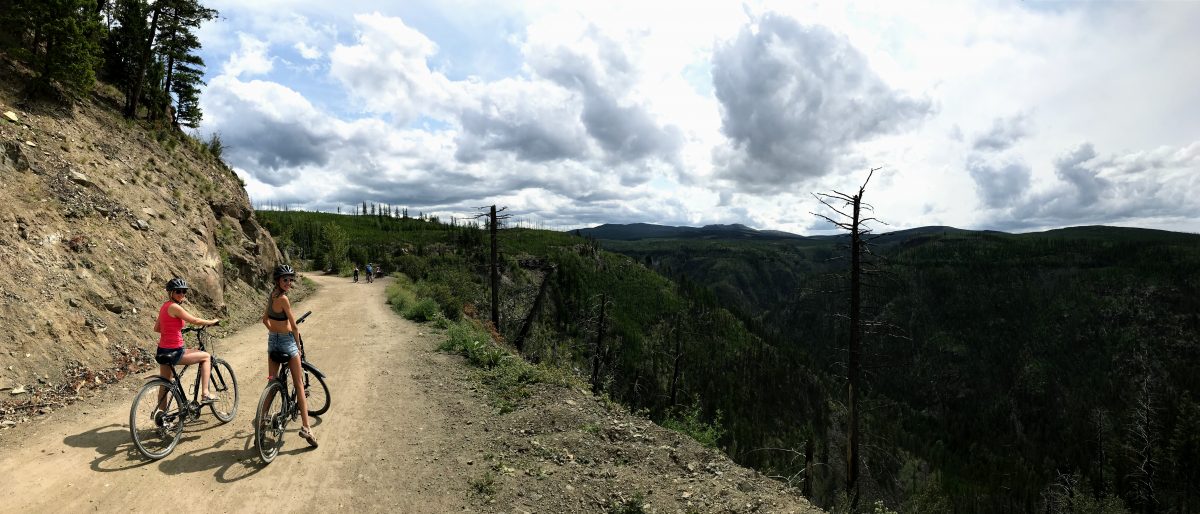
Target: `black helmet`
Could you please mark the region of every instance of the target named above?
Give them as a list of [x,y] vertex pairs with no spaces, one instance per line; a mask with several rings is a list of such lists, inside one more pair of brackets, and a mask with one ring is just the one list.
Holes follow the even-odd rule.
[[293,268],[289,265],[285,264],[279,264],[275,269],[273,275],[273,279],[277,280],[282,277],[287,276],[295,276],[295,272]]
[[169,291],[180,290],[188,290],[189,288],[187,284],[183,279],[178,277],[174,277],[166,283],[165,289]]

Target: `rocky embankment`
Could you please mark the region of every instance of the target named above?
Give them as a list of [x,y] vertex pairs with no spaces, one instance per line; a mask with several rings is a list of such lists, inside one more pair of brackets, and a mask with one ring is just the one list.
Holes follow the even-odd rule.
[[256,221],[244,187],[232,170],[195,140],[166,124],[158,128],[121,118],[117,91],[98,83],[94,95],[65,104],[30,102],[21,99],[26,71],[0,57],[0,229],[0,364],[0,422],[17,422],[51,409],[85,390],[146,366],[157,335],[151,332],[157,308],[164,299],[162,286],[171,276],[183,276],[192,286],[192,310],[200,316],[249,319],[264,295],[264,278],[281,257],[269,233]]

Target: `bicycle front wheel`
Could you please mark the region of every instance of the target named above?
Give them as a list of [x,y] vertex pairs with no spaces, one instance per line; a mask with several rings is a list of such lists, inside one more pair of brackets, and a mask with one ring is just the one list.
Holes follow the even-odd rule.
[[171,453],[181,437],[186,416],[186,409],[173,390],[169,382],[155,379],[148,382],[142,386],[133,401],[130,412],[129,426],[132,440],[140,453],[150,459],[157,460]]
[[215,417],[223,423],[229,422],[236,414],[239,402],[238,388],[235,375],[229,363],[221,359],[213,359],[212,368],[210,376],[210,389],[216,393],[220,400],[209,405]]
[[283,437],[288,419],[284,412],[284,406],[286,399],[284,389],[279,382],[272,380],[264,390],[259,400],[255,421],[255,446],[264,462],[269,464],[278,453],[283,441]]

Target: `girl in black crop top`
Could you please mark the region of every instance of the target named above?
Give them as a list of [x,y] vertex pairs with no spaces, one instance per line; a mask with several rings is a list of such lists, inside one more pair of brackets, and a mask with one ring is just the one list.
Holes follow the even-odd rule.
[[273,275],[274,286],[270,295],[261,321],[269,329],[267,362],[268,368],[268,379],[273,379],[278,373],[280,364],[272,360],[271,353],[284,354],[289,355],[288,364],[297,394],[298,409],[301,415],[302,425],[299,435],[315,448],[318,444],[313,435],[309,420],[306,396],[303,390],[301,360],[297,344],[301,340],[298,328],[287,293],[292,287],[296,276],[295,272],[290,265],[281,264],[276,269]]

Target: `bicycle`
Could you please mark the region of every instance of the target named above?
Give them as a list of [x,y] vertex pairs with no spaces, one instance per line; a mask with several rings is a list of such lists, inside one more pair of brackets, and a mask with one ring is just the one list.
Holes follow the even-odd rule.
[[[271,360],[282,365],[278,376],[271,378],[260,396],[254,424],[255,430],[254,440],[255,446],[264,462],[270,464],[282,446],[284,434],[288,424],[300,416],[296,391],[288,389],[291,382],[289,378],[290,368],[286,365],[290,358],[285,354],[274,352],[268,352]],[[325,375],[307,360],[302,339],[297,341],[300,352],[302,370],[304,371],[303,383],[308,404],[308,415],[319,416],[327,412],[330,406],[329,389],[324,379]],[[313,312],[309,311],[296,320],[297,325],[303,322]]]
[[198,419],[204,406],[208,405],[212,413],[222,424],[231,421],[236,414],[239,398],[236,377],[228,362],[216,356],[216,349],[204,327],[187,327],[182,329],[182,334],[195,333],[200,351],[207,351],[211,354],[210,390],[219,393],[220,400],[207,404],[199,401],[202,368],[197,364],[197,374],[190,401],[180,378],[191,365],[186,365],[182,373],[178,372],[172,364],[172,380],[157,375],[148,379],[136,395],[131,406],[129,423],[130,433],[135,446],[141,454],[152,460],[158,460],[171,453],[180,439],[185,425],[189,420]]

